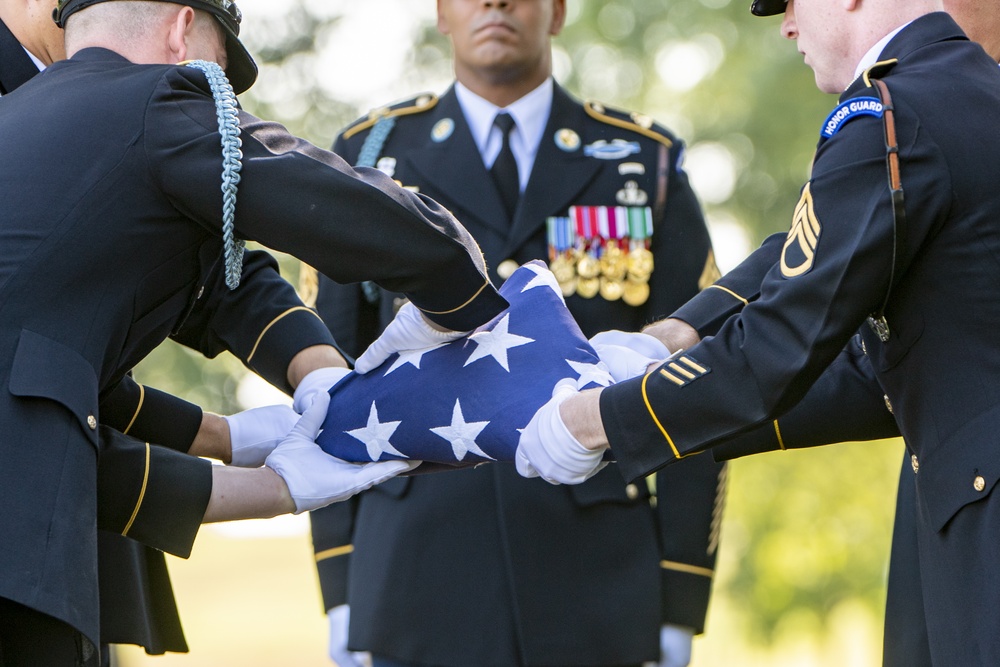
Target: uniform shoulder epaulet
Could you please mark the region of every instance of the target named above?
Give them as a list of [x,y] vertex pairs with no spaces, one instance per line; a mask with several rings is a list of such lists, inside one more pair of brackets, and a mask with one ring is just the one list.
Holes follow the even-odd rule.
[[673,139],[658,127],[650,116],[636,112],[630,112],[607,108],[604,104],[593,101],[588,101],[583,105],[587,115],[603,123],[631,131],[652,139],[664,145],[669,148],[673,146]]
[[877,62],[864,71],[863,77],[866,87],[872,87],[871,80],[873,78],[880,79],[885,77],[894,66],[898,63],[898,59],[893,58],[888,60]]
[[386,118],[393,118],[402,116],[422,113],[435,107],[440,99],[435,95],[428,92],[406,101],[396,104],[373,109],[366,117],[357,121],[343,132],[343,139],[348,139],[355,135],[372,127],[380,120]]

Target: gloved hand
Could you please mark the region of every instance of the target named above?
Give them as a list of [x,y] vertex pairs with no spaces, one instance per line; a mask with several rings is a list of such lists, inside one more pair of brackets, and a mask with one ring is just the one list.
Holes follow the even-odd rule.
[[328,610],[329,630],[329,655],[332,661],[339,667],[370,667],[371,663],[370,653],[364,652],[355,652],[347,650],[350,610],[349,605],[343,604]]
[[381,334],[356,361],[355,368],[356,372],[364,374],[378,367],[394,353],[429,349],[464,336],[468,332],[440,331],[433,328],[414,305],[409,302],[400,308],[397,314]]
[[396,475],[419,465],[419,461],[391,461],[356,464],[345,462],[324,452],[315,442],[327,414],[330,399],[328,394],[320,393],[295,425],[291,432],[266,458],[265,465],[275,471],[285,482],[296,505],[296,514],[325,506],[331,503],[344,500],[359,492]]
[[326,393],[346,376],[350,375],[351,370],[343,367],[323,367],[312,371],[305,376],[296,388],[293,395],[293,408],[296,413],[301,414],[307,411],[318,393]]
[[258,467],[264,464],[264,460],[289,433],[295,425],[299,417],[291,407],[284,405],[271,405],[244,411],[236,414],[223,417],[229,425],[231,448],[231,465],[241,467]]
[[685,667],[691,662],[692,644],[694,632],[692,628],[684,626],[665,624],[661,629],[660,639],[661,653],[660,661],[656,663],[657,667]]
[[646,374],[649,365],[667,359],[671,354],[669,349],[654,337],[641,333],[631,333],[612,330],[599,333],[589,340],[591,345],[608,368],[615,382],[619,382]]
[[566,427],[561,417],[559,409],[562,403],[579,392],[575,380],[567,378],[558,382],[553,389],[552,399],[539,409],[521,433],[515,456],[516,470],[524,477],[541,477],[551,483],[557,484],[561,483],[576,484],[583,482],[601,470],[606,464],[602,450],[590,451],[575,439]]

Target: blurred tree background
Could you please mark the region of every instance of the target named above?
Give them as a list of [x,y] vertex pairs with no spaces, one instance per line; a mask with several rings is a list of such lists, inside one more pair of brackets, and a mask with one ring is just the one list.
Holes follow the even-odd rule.
[[[722,270],[731,268],[769,233],[786,230],[800,187],[807,177],[819,127],[836,100],[819,92],[793,43],[779,36],[780,18],[752,18],[745,0],[567,0],[568,24],[556,41],[555,78],[580,97],[647,113],[687,141],[686,166],[712,228],[713,240]],[[901,445],[893,441],[762,455],[730,464],[730,487],[708,633],[696,643],[693,665],[879,665],[886,568]],[[434,26],[434,3],[428,0],[242,0],[245,41],[261,66],[260,80],[242,101],[254,114],[279,121],[319,146],[328,147],[339,129],[371,109],[424,91],[443,92],[451,80],[450,48]],[[208,362],[168,342],[136,371],[140,382],[174,391],[214,411],[226,413],[279,398],[261,389],[232,357]],[[297,278],[297,264],[285,256],[282,269],[293,283]],[[314,598],[301,601],[307,614],[316,614]],[[198,648],[181,663],[198,664]]]

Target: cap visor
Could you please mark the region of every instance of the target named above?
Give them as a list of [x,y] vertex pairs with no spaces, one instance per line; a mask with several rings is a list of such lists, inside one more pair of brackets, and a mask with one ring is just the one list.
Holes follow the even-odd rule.
[[254,83],[258,75],[258,69],[252,57],[237,37],[226,29],[226,48],[228,64],[226,70],[226,74],[236,94],[241,94],[250,88]]
[[786,8],[786,0],[754,0],[751,6],[751,13],[756,16],[770,16],[784,13]]

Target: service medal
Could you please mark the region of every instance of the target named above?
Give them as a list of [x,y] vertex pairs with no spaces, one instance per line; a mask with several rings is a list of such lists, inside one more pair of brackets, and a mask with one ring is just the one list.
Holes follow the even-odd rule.
[[[583,253],[578,260],[576,267],[577,274],[582,278],[587,280],[592,279],[596,279],[601,273],[601,264],[599,260],[587,253]],[[596,294],[596,288],[594,293]]]
[[647,282],[637,282],[630,279],[625,281],[623,285],[623,292],[621,296],[623,301],[630,306],[638,306],[642,305],[648,300],[650,293],[650,289]]
[[603,276],[600,280],[600,286],[599,290],[602,297],[608,301],[615,301],[623,297],[623,283],[619,281],[610,279]]
[[597,295],[600,289],[600,280],[596,277],[586,278],[581,276],[577,279],[576,286],[576,293],[581,297],[589,299]]
[[564,255],[560,255],[550,262],[550,269],[556,279],[560,284],[572,282],[575,284],[576,270],[575,265],[571,259]]
[[629,252],[626,260],[627,268],[630,277],[634,276],[636,280],[643,282],[647,281],[653,270],[654,265],[654,261],[652,252],[645,248],[640,246],[633,249]]
[[618,246],[613,243],[609,243],[601,259],[601,271],[603,276],[608,279],[614,281],[620,281],[625,278],[627,271],[627,258]]

